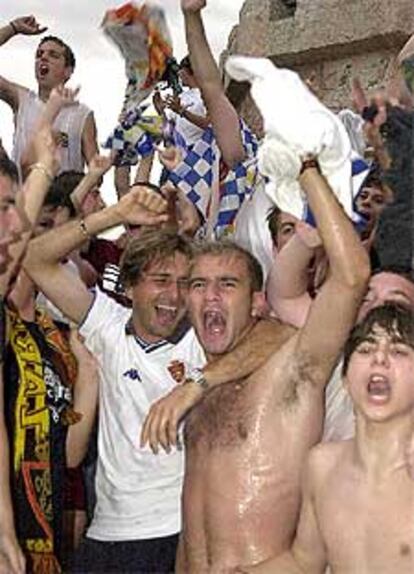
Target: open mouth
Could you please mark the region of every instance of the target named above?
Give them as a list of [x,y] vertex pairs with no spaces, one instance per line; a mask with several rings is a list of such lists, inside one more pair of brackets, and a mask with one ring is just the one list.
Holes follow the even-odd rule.
[[216,310],[209,310],[204,312],[203,319],[203,326],[205,331],[208,335],[213,336],[222,335],[225,331],[226,325],[226,321],[224,315],[220,311]]
[[41,63],[39,66],[39,73],[41,77],[45,77],[48,74],[49,70],[49,66],[45,63]]
[[175,306],[164,304],[157,304],[155,308],[157,315],[157,320],[163,325],[169,325],[175,322],[177,318],[178,312],[178,308]]
[[377,374],[375,374],[370,377],[367,388],[368,394],[371,400],[382,403],[387,401],[390,397],[391,393],[391,386],[387,377]]

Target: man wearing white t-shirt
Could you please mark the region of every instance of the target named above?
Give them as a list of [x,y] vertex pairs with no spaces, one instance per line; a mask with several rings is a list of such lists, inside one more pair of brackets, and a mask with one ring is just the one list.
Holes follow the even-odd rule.
[[[132,302],[132,310],[121,306],[101,292],[91,293],[78,277],[71,276],[59,262],[65,255],[78,247],[89,237],[117,224],[157,225],[166,221],[167,201],[160,195],[144,185],[137,185],[116,204],[88,215],[84,219],[71,221],[31,242],[26,262],[27,271],[45,294],[66,316],[78,323],[86,345],[95,355],[100,368],[98,455],[96,486],[97,502],[94,517],[85,539],[78,550],[72,572],[108,572],[160,573],[173,571],[178,537],[181,526],[180,502],[183,474],[183,452],[177,449],[169,455],[154,456],[150,450],[139,447],[140,427],[151,404],[170,390],[181,380],[192,381],[194,392],[198,392],[196,376],[202,373],[196,369],[205,363],[204,355],[192,329],[185,322],[187,281],[189,273],[189,241],[167,230],[148,231],[130,243],[121,261],[121,279]],[[267,341],[248,338],[246,349],[240,347],[233,364],[217,361],[203,373],[209,383],[218,380],[229,381],[241,371],[243,376],[256,366],[264,348],[280,344],[277,327],[268,330]],[[249,363],[249,352],[254,354],[254,363]]]

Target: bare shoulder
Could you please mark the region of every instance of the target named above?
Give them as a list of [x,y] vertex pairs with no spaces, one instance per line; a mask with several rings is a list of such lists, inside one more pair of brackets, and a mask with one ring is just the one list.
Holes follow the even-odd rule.
[[353,440],[323,442],[316,445],[309,452],[307,462],[307,471],[308,477],[318,482],[323,481],[330,476],[334,472],[339,471],[349,458],[352,448]]

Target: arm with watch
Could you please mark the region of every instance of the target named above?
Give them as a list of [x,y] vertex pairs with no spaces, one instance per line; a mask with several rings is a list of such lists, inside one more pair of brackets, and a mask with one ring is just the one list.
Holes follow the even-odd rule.
[[216,386],[245,378],[264,364],[295,332],[294,328],[283,324],[276,320],[269,320],[259,319],[231,351],[208,363],[205,367],[190,369],[187,373],[184,383],[176,386],[172,391],[154,403],[151,407],[143,424],[140,441],[142,448],[148,443],[153,452],[157,454],[160,446],[167,452],[177,445],[177,437],[179,425],[191,408],[195,406],[208,391]]

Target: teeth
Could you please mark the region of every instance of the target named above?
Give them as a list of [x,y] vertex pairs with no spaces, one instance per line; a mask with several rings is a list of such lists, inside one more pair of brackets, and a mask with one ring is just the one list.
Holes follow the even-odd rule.
[[175,306],[171,306],[159,304],[159,305],[156,306],[158,310],[167,311],[173,313],[174,313],[178,310],[177,309]]

